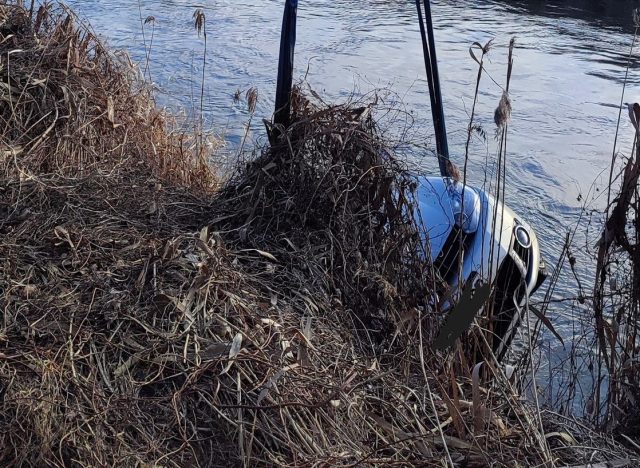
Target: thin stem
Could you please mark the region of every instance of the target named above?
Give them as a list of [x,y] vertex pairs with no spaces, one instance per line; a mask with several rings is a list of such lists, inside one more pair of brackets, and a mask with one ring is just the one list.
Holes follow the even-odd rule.
[[[476,82],[473,102],[468,127],[467,137],[465,145],[465,155],[463,171],[463,187],[466,187],[467,181],[467,171],[469,152],[469,146],[472,132],[476,106],[479,93],[479,87],[482,75],[483,67],[483,62],[485,54],[485,48],[480,47],[482,51],[482,55],[479,63],[479,67]],[[462,271],[463,255],[459,255],[458,266],[459,284],[462,284]],[[464,224],[465,197],[463,193],[461,204],[461,214],[460,212],[461,222]],[[463,251],[463,242],[464,236],[460,235],[459,244],[460,253]]]
[[242,141],[238,152],[238,158],[240,158],[242,154],[248,134],[250,130],[251,123],[252,123],[253,114],[252,112],[248,121]]
[[144,69],[143,75],[148,74],[149,79],[149,83],[152,83],[151,71],[149,66],[150,62],[150,56],[152,48],[154,36],[155,28],[155,22],[153,19],[152,24],[152,34],[151,36],[149,48],[147,49],[145,67],[145,71]]
[[201,92],[200,103],[200,111],[201,127],[203,123],[203,102],[204,98],[205,80],[206,55],[207,53],[207,43],[206,22],[203,27],[204,45],[203,59],[202,74]]
[[146,52],[147,49],[146,42],[144,27],[144,20],[143,20],[141,4],[140,0],[137,2],[139,13],[139,17],[141,28],[142,35],[143,39],[143,44]]
[[611,194],[611,188],[616,157],[616,150],[619,132],[622,110],[624,103],[624,98],[633,51],[638,31],[637,25],[634,31],[634,35],[628,56],[623,85],[620,101],[619,110],[617,121],[616,130],[614,138],[614,142],[608,184],[608,192],[606,210],[606,218],[608,218],[609,209]]

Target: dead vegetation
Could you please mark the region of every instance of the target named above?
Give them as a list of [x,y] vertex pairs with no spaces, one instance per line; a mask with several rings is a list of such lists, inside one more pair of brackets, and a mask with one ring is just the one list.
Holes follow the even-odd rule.
[[[270,465],[302,466],[365,465],[546,466],[620,459],[619,446],[573,423],[534,413],[496,365],[488,361],[490,384],[455,371],[452,357],[431,352],[429,344],[440,319],[424,299],[439,286],[421,249],[412,207],[415,182],[378,137],[370,105],[321,106],[295,92],[291,128],[218,190],[197,143],[166,131],[167,123],[130,63],[119,61],[65,11],[43,7],[31,15],[19,6],[0,5],[0,97],[2,101],[0,183],[0,463],[4,466],[195,466]],[[592,445],[606,448],[592,453]]]
[[54,173],[71,178],[88,176],[95,168],[121,165],[134,166],[146,165],[157,174],[174,182],[202,189],[211,189],[216,183],[203,151],[194,152],[195,140],[188,135],[171,133],[166,130],[174,123],[170,117],[157,109],[149,89],[141,78],[139,69],[133,65],[126,54],[115,55],[107,51],[90,30],[80,25],[69,10],[61,6],[55,9],[47,2],[30,17],[28,12],[18,6],[4,5],[0,13],[0,32],[3,53],[0,80],[2,84],[2,105],[0,109],[0,122],[3,128],[1,154],[5,174],[20,173],[26,178],[32,173]]
[[[640,381],[640,232],[640,163],[638,159],[640,146],[639,131],[640,104],[629,105],[629,116],[635,130],[634,140],[629,156],[623,160],[618,192],[607,208],[607,216],[602,234],[597,245],[596,282],[594,286],[594,329],[597,337],[598,367],[593,374],[597,375],[592,398],[594,402],[592,416],[597,423],[610,430],[615,429],[636,439],[640,434],[640,414],[638,408]],[[607,386],[602,391],[600,384],[607,375]]]

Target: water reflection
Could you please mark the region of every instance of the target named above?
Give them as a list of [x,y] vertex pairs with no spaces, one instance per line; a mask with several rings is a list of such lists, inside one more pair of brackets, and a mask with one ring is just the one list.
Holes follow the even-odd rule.
[[582,20],[598,27],[609,27],[629,33],[633,33],[634,27],[632,11],[640,5],[638,1],[628,0],[567,0],[551,2],[543,0],[512,0],[500,2],[517,11],[524,13],[553,18],[565,17]]

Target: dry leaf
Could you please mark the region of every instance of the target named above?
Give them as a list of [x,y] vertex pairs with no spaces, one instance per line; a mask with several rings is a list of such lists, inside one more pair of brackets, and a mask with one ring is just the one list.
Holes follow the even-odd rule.
[[199,238],[201,241],[206,243],[208,240],[208,226],[206,226],[202,228],[199,235]]
[[277,259],[271,254],[267,252],[256,249],[254,250],[259,254],[272,261],[277,262]]
[[235,361],[235,359],[238,355],[241,349],[242,341],[242,333],[238,333],[234,336],[229,353],[228,362],[225,368],[220,375],[226,374],[230,369]]
[[108,96],[107,101],[107,117],[110,122],[115,125],[115,111],[113,98],[110,96]]
[[578,444],[578,443],[574,437],[569,434],[565,432],[550,432],[552,433],[545,434],[545,439],[549,439],[553,437],[558,437],[568,444],[574,446]]

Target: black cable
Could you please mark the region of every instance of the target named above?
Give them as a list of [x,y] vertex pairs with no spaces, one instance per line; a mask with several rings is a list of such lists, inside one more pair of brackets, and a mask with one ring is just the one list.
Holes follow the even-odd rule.
[[430,0],[424,0],[425,10],[425,16],[427,24],[427,31],[429,42],[429,47],[431,54],[431,62],[434,90],[436,96],[437,108],[439,120],[439,125],[441,132],[441,142],[443,146],[442,155],[448,159],[449,155],[448,150],[447,138],[444,113],[444,109],[441,92],[436,51],[430,4]]
[[282,25],[276,91],[274,118],[274,124],[279,124],[287,127],[289,123],[290,113],[290,104],[292,87],[295,45],[296,39],[296,28],[298,0],[286,0]]
[[423,16],[420,0],[416,0],[416,5],[418,12],[425,64],[429,89],[432,115],[436,139],[436,147],[441,175],[444,176],[448,175],[447,164],[449,156],[447,137],[442,99],[439,78],[431,12],[429,0],[423,0],[425,11]]

